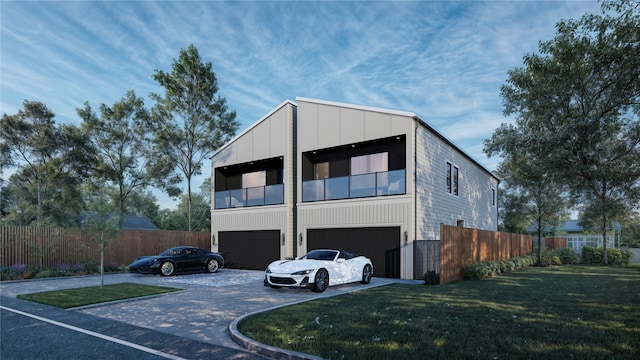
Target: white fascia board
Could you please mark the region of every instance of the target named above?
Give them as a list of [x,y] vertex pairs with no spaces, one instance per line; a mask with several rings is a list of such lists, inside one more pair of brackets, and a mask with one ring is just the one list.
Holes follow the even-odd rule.
[[331,101],[322,100],[299,97],[295,97],[297,102],[306,102],[339,107],[346,108],[375,112],[408,117],[414,118],[418,116],[415,113],[411,112],[396,110],[374,107],[343,103]]
[[220,152],[245,134],[252,130],[255,127],[286,105],[290,104],[293,106],[297,107],[296,103],[288,99],[287,99],[273,109],[261,118],[252,124],[244,130],[239,134],[234,137],[215,151],[211,156],[210,159],[214,157]]

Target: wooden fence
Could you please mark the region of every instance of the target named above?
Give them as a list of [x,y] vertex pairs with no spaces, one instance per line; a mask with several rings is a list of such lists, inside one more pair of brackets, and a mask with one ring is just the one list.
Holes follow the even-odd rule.
[[[10,266],[14,264],[39,265],[46,267],[54,267],[61,264],[83,264],[91,262],[99,264],[99,245],[91,239],[85,231],[78,229],[46,228],[10,226],[0,225],[0,266]],[[155,255],[171,247],[181,245],[194,246],[210,250],[211,244],[211,234],[207,232],[193,232],[125,229],[120,232],[116,241],[105,250],[105,264],[114,263],[120,265],[129,265],[137,256],[148,255]]]
[[504,260],[510,258],[533,253],[533,237],[529,235],[516,234],[459,227],[441,224],[440,229],[440,260],[441,264],[440,283],[444,284],[464,278],[461,269],[476,262]]

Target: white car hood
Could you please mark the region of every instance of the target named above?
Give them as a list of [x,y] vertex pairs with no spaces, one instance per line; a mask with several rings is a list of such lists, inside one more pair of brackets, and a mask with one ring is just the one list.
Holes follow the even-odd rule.
[[270,272],[279,273],[291,273],[303,270],[312,269],[316,269],[323,266],[323,264],[331,263],[329,262],[331,261],[313,260],[302,259],[302,260],[277,261],[269,265]]

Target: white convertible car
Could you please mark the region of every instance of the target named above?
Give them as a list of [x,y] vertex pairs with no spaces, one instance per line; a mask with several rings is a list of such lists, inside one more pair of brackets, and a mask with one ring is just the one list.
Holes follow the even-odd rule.
[[280,260],[272,262],[267,268],[265,274],[264,285],[275,288],[286,287],[306,287],[315,292],[323,292],[329,286],[359,281],[365,284],[370,282],[373,272],[373,266],[370,259],[347,251],[341,250],[318,249],[310,252],[296,260]]

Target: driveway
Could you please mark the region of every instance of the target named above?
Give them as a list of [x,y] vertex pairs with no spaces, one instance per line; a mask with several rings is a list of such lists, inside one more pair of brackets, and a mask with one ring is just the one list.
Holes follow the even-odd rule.
[[[408,282],[396,279],[373,278],[370,284],[365,285],[357,283],[328,288],[324,293],[318,294],[306,289],[273,289],[263,286],[263,272],[240,270],[222,269],[214,274],[192,274],[167,277],[133,274],[105,274],[105,284],[129,282],[181,288],[183,291],[144,298],[73,309],[71,312],[93,316],[200,342],[240,351],[248,350],[233,341],[229,334],[229,326],[235,319],[248,314],[280,306],[326,297],[397,282]],[[19,294],[69,288],[100,285],[100,276],[85,276],[31,281],[9,282],[1,282],[0,287],[2,297],[14,297]]]

